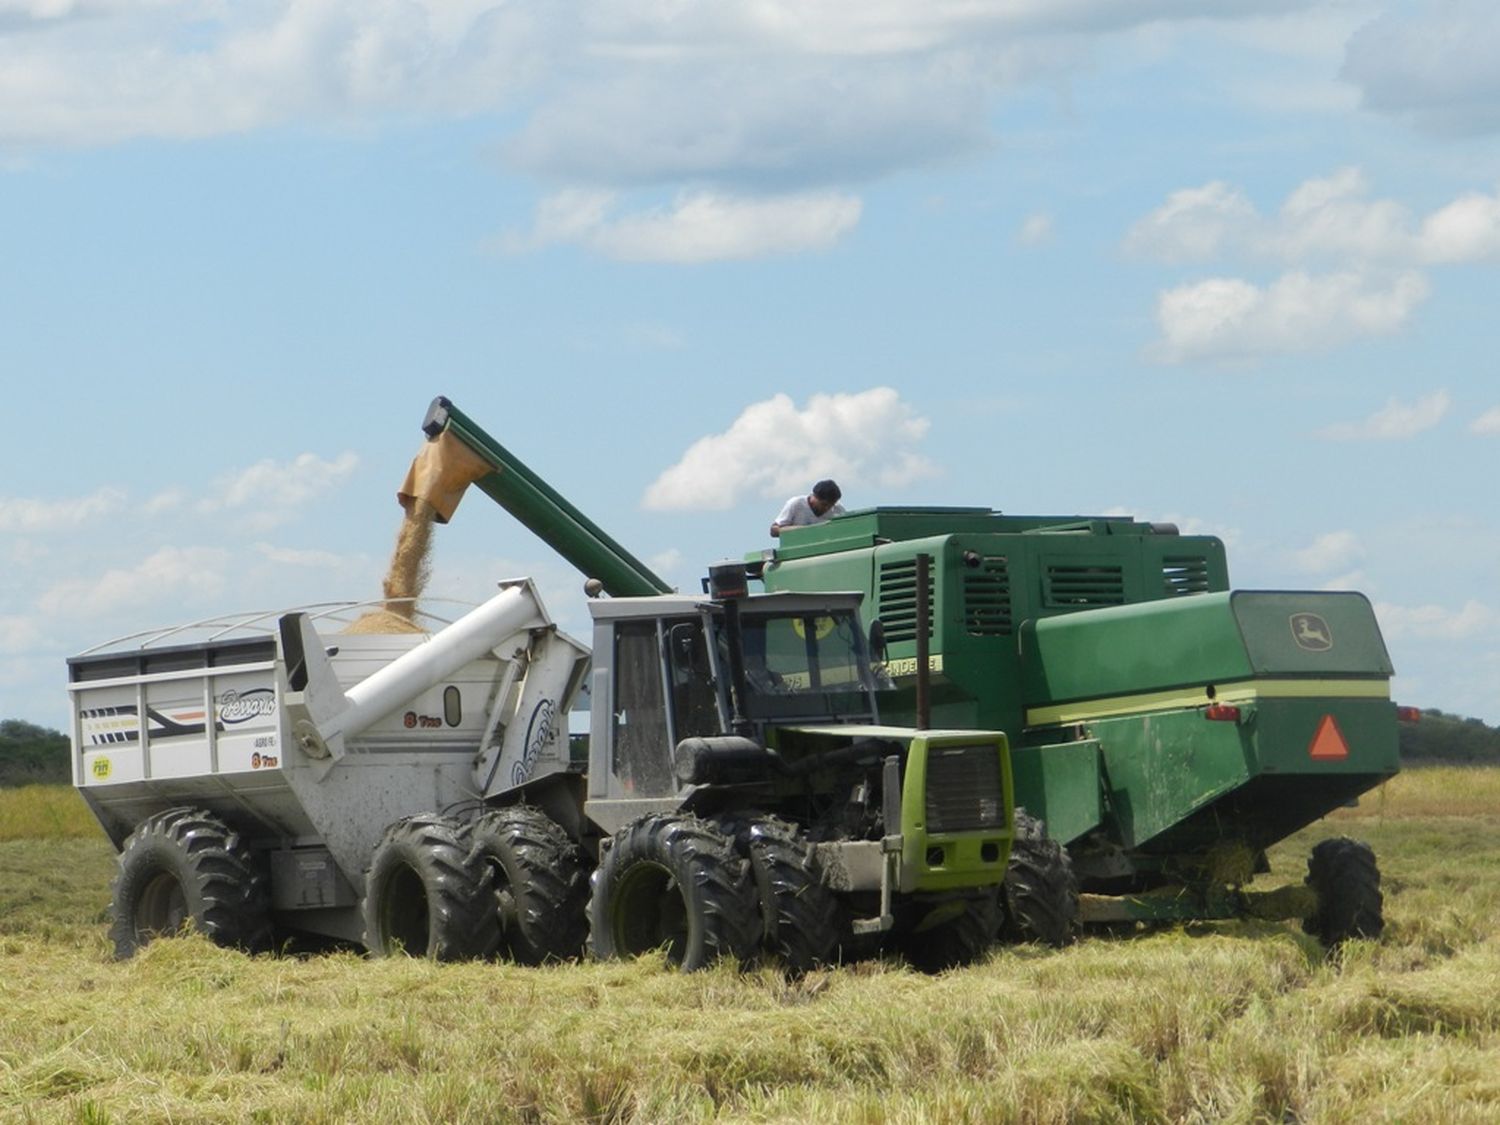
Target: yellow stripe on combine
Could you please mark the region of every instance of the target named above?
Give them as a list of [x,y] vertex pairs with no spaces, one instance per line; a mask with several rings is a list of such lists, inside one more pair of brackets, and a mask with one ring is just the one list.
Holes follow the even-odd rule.
[[1064,725],[1143,712],[1161,712],[1199,707],[1214,703],[1230,705],[1251,704],[1260,699],[1287,698],[1389,699],[1389,682],[1383,679],[1320,679],[1316,680],[1259,680],[1216,686],[1215,695],[1211,700],[1204,689],[1174,690],[1027,709],[1026,726]]

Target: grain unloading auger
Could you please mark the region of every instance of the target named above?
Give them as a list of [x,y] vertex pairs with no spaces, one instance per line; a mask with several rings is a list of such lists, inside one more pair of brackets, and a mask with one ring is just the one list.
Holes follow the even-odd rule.
[[[427,441],[400,493],[409,520],[446,519],[469,483],[477,483],[590,576],[588,585],[620,596],[590,601],[595,654],[556,631],[529,580],[508,581],[491,601],[431,634],[319,630],[327,615],[293,611],[165,630],[90,651],[69,661],[75,782],[120,852],[111,931],[120,956],[188,923],[220,942],[260,950],[280,935],[315,934],[445,959],[502,953],[528,964],[580,955],[589,932],[598,956],[634,955],[661,948],[684,968],[769,953],[798,971],[889,942],[923,966],[948,967],[984,953],[997,927],[995,888],[1004,876],[1014,829],[1006,737],[986,730],[916,730],[880,724],[857,594],[747,594],[743,565],[718,568],[704,596],[671,595],[662,582],[476,430],[458,440],[464,418],[442,399],[428,412]],[[593,705],[586,758],[573,757],[566,716],[586,673]]]

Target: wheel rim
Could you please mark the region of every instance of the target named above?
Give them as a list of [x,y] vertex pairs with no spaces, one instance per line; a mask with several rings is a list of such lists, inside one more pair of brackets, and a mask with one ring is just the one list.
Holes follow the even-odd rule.
[[138,938],[176,934],[191,917],[187,904],[185,891],[177,878],[169,872],[160,872],[151,878],[143,889],[132,913],[132,924]]
[[403,953],[416,957],[426,957],[429,948],[430,919],[426,890],[418,873],[407,866],[390,874],[382,898],[381,923],[389,953]]
[[685,955],[688,936],[687,909],[680,886],[670,870],[661,865],[643,863],[628,872],[616,887],[611,930],[617,951],[623,956],[637,956],[665,946],[669,960],[674,964],[681,964]]

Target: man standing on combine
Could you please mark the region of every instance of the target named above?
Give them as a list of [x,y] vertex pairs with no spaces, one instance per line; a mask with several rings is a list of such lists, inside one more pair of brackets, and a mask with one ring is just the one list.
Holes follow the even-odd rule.
[[844,514],[844,509],[839,503],[841,491],[834,481],[826,479],[817,482],[808,496],[793,496],[786,502],[770,528],[770,536],[779,537],[783,528],[819,524],[834,516]]

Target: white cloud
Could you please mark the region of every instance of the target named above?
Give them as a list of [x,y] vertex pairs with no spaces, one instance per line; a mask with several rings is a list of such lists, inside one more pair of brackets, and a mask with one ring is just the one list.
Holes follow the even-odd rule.
[[647,489],[642,503],[650,510],[727,510],[748,497],[781,499],[809,488],[818,478],[833,477],[844,487],[846,507],[863,507],[856,491],[862,487],[895,488],[936,474],[936,467],[916,450],[930,426],[893,389],[882,387],[854,394],[817,394],[800,410],[785,393],[747,407],[725,432],[699,439]]
[[1472,598],[1456,611],[1434,604],[1406,607],[1388,603],[1376,603],[1375,611],[1386,640],[1409,638],[1459,640],[1490,633],[1500,624],[1500,613]]
[[1349,38],[1341,76],[1360,90],[1363,108],[1406,120],[1419,129],[1443,135],[1488,133],[1500,130],[1500,70],[1494,63],[1500,55],[1500,25],[1492,0],[1447,0],[1439,4],[1391,6]]
[[1326,261],[1385,264],[1402,267],[1500,260],[1500,196],[1469,192],[1416,221],[1406,206],[1392,199],[1370,198],[1369,182],[1361,170],[1350,166],[1325,177],[1309,178],[1291,191],[1275,215],[1263,215],[1242,191],[1221,181],[1173,192],[1161,206],[1136,223],[1127,234],[1123,246],[1132,254],[1171,263],[1205,261],[1234,256],[1288,263]]
[[1306,573],[1323,574],[1348,567],[1363,558],[1365,552],[1356,534],[1347,530],[1339,530],[1322,534],[1308,547],[1298,551],[1294,555],[1295,565]]
[[326,550],[281,548],[268,543],[255,543],[255,550],[263,557],[272,562],[284,565],[302,568],[335,570],[342,567],[346,561],[342,556]]
[[1481,435],[1500,435],[1500,407],[1495,407],[1485,412],[1472,421],[1469,427],[1470,432]]
[[70,580],[58,583],[43,592],[38,601],[38,608],[44,613],[74,619],[103,616],[144,603],[168,603],[179,605],[215,595],[226,585],[224,569],[232,557],[229,551],[220,549],[163,547],[131,569],[111,569],[96,579]]
[[615,197],[608,193],[572,189],[544,199],[538,207],[531,232],[524,235],[511,235],[501,241],[504,248],[513,252],[559,243],[574,243],[617,260],[688,263],[751,258],[829,248],[857,225],[862,208],[859,198],[836,192],[818,192],[766,197],[737,197],[703,190],[682,193],[667,207],[614,216]]
[[1016,241],[1023,246],[1036,246],[1050,241],[1054,233],[1054,221],[1051,213],[1039,212],[1026,216],[1016,236]]
[[120,510],[124,503],[125,493],[119,489],[105,487],[85,497],[54,500],[30,498],[0,498],[0,532],[37,533],[78,529]]
[[1331,440],[1398,440],[1410,438],[1437,425],[1447,413],[1451,405],[1451,398],[1447,391],[1441,390],[1413,402],[1407,403],[1393,398],[1382,408],[1361,421],[1336,423],[1318,431],[1319,436]]
[[1427,297],[1431,286],[1421,274],[1409,271],[1392,276],[1379,276],[1353,271],[1317,276],[1294,270],[1264,288],[1237,278],[1214,278],[1167,290],[1159,295],[1156,315],[1162,336],[1154,354],[1165,362],[1244,360],[1268,354],[1306,352],[1334,346],[1362,336],[1388,334],[1403,327],[1413,310]]
[[291,517],[297,509],[330,490],[349,477],[358,466],[358,458],[353,452],[344,452],[330,462],[310,453],[303,453],[287,464],[266,460],[216,481],[209,494],[198,502],[197,509],[204,513],[253,509],[245,525],[258,530],[271,527]]

